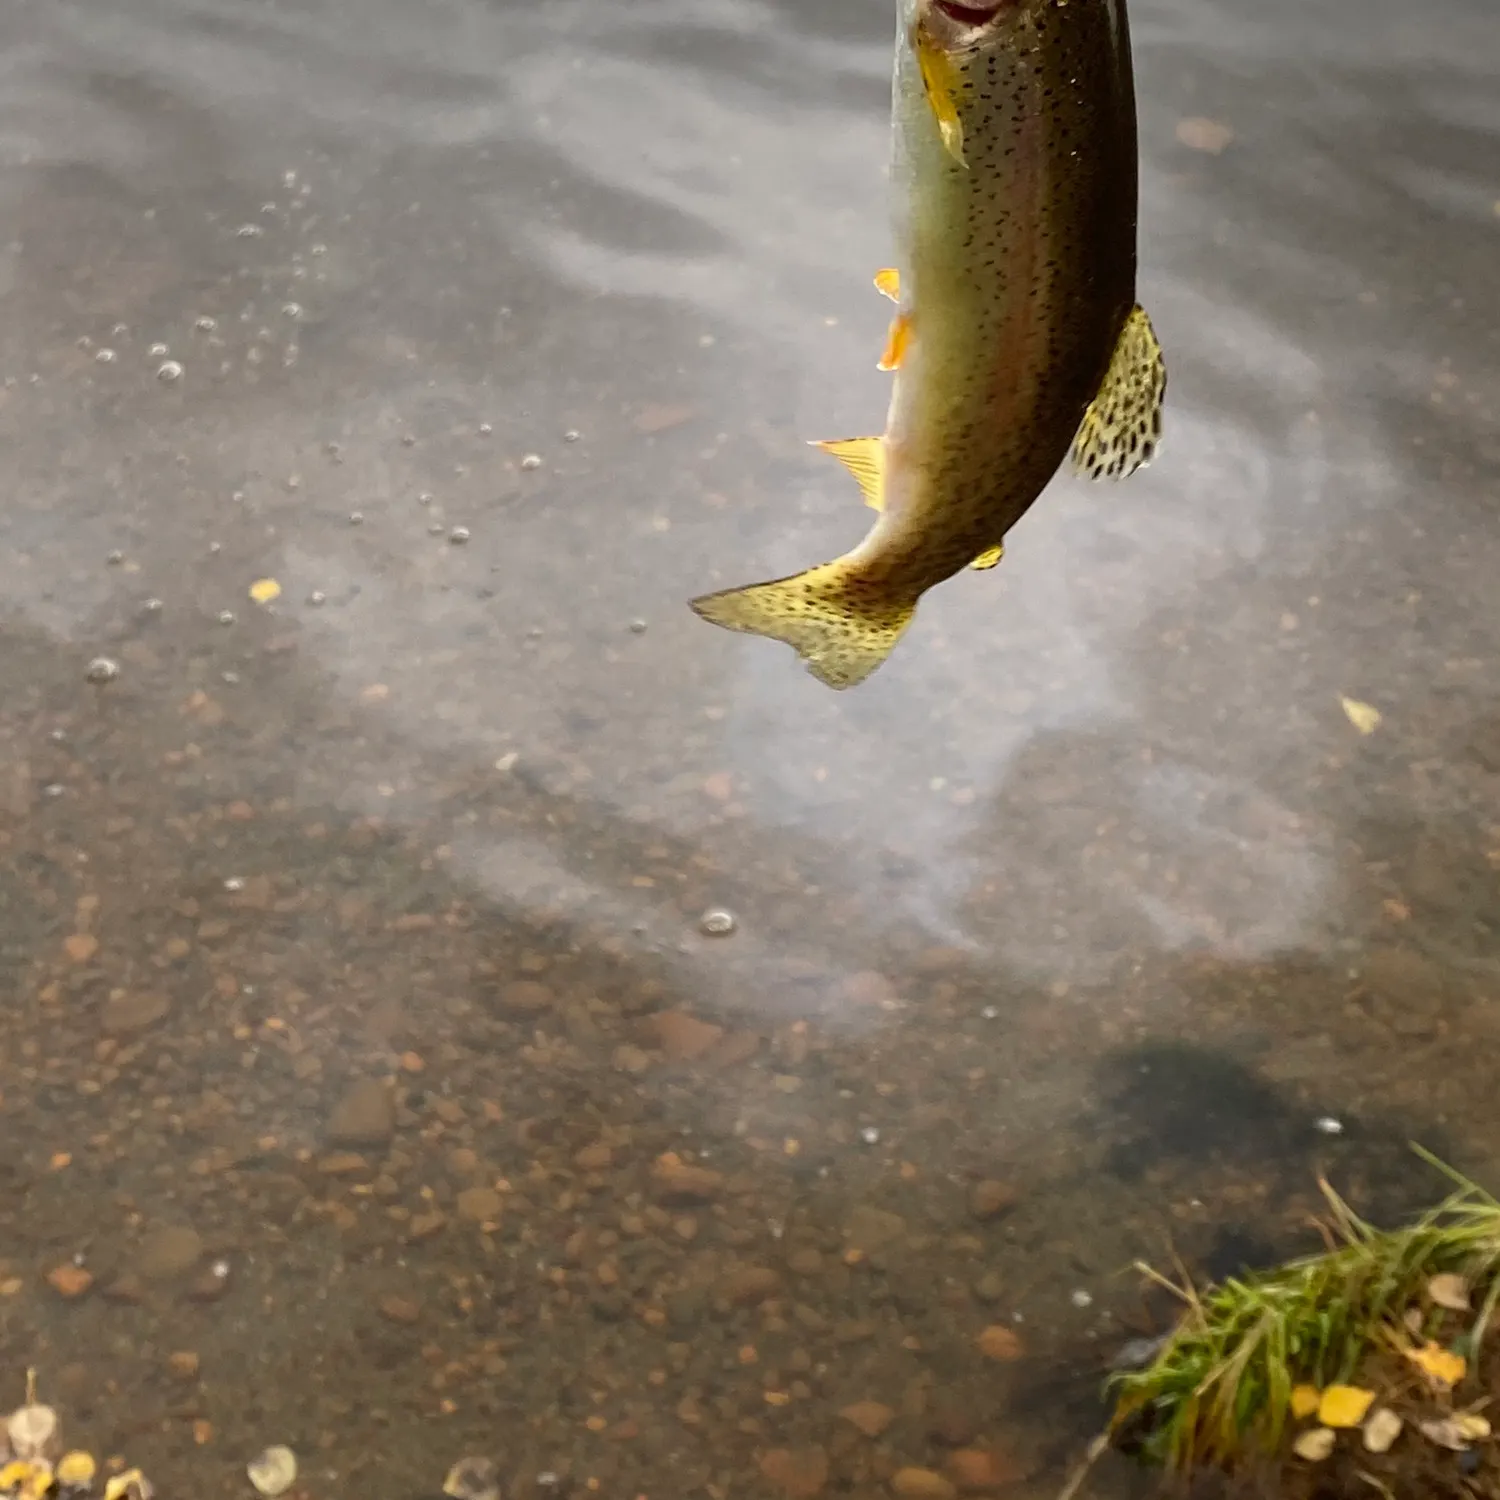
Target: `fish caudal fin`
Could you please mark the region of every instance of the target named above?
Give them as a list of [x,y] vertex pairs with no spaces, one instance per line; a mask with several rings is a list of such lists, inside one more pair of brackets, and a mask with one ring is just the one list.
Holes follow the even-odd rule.
[[1072,446],[1071,456],[1075,471],[1091,479],[1127,477],[1152,460],[1160,443],[1167,377],[1164,356],[1145,311],[1136,305],[1125,322],[1101,387],[1085,414]]
[[703,618],[730,630],[764,636],[790,644],[806,663],[810,672],[829,687],[842,690],[862,682],[884,662],[914,616],[916,599],[894,596],[885,588],[864,580],[843,560],[819,566],[795,576],[704,596],[690,602],[693,610]]

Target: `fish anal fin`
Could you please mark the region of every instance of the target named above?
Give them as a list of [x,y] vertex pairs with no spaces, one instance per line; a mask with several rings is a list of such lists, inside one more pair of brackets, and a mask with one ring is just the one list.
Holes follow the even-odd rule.
[[858,482],[866,504],[875,511],[882,511],[884,503],[884,441],[881,436],[814,442],[814,446],[838,459]]
[[1126,319],[1101,387],[1084,415],[1070,453],[1075,471],[1091,479],[1125,478],[1152,460],[1160,443],[1167,374],[1163,354],[1147,314],[1138,304]]
[[912,321],[905,313],[899,313],[890,324],[886,344],[877,367],[883,371],[894,371],[901,367],[910,345],[912,334]]
[[899,302],[900,294],[900,274],[897,268],[884,268],[877,272],[874,278],[874,284],[881,293],[891,300]]
[[816,567],[796,576],[709,595],[690,601],[698,616],[730,630],[764,636],[791,644],[816,678],[834,689],[845,689],[861,682],[883,663],[914,616],[916,599],[895,594],[859,575],[847,561],[840,560]]
[[997,566],[1004,556],[1004,545],[997,545],[980,554],[971,565],[974,570],[987,570]]
[[938,125],[944,148],[955,161],[966,167],[963,130],[957,107],[958,78],[955,66],[949,54],[936,43],[918,23],[914,44],[927,101]]

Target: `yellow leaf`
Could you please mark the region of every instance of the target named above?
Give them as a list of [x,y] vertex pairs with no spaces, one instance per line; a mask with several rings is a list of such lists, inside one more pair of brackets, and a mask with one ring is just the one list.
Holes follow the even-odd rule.
[[1467,1366],[1463,1356],[1448,1351],[1434,1341],[1429,1341],[1421,1348],[1406,1351],[1409,1359],[1439,1388],[1450,1388],[1458,1384],[1466,1374]]
[[1327,1459],[1333,1451],[1337,1435],[1328,1427],[1315,1427],[1302,1432],[1293,1444],[1293,1448],[1298,1457],[1313,1463],[1321,1462]]
[[1374,1400],[1374,1392],[1346,1385],[1331,1385],[1323,1391],[1318,1408],[1318,1421],[1325,1426],[1336,1429],[1357,1427],[1362,1423]]
[[1290,1408],[1294,1417],[1301,1419],[1311,1416],[1318,1410],[1322,1396],[1315,1386],[1303,1384],[1297,1386],[1291,1391]]
[[273,578],[262,578],[251,584],[249,594],[254,603],[267,604],[278,598],[282,592],[280,584]]
[[1481,1440],[1489,1437],[1492,1431],[1490,1422],[1480,1414],[1471,1411],[1458,1413],[1454,1419],[1462,1436],[1469,1441]]
[[1371,735],[1382,721],[1382,716],[1377,708],[1363,702],[1344,696],[1339,699],[1346,715],[1361,735]]

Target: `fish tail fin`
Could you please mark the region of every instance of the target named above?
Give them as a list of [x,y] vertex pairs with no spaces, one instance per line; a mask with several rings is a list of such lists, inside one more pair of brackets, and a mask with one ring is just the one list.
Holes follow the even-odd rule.
[[699,616],[726,629],[765,636],[792,645],[814,676],[833,689],[846,689],[864,680],[884,662],[915,614],[916,597],[899,594],[886,584],[865,578],[847,559],[839,559],[794,576],[703,596],[690,602]]

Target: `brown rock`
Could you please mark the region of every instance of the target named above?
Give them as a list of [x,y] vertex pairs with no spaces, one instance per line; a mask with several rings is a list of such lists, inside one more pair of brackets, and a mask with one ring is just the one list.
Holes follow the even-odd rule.
[[851,1247],[866,1251],[876,1250],[904,1236],[907,1231],[906,1221],[899,1214],[867,1205],[861,1205],[850,1212],[843,1228],[844,1237]]
[[774,1269],[768,1267],[748,1266],[739,1268],[722,1277],[715,1286],[715,1295],[722,1300],[736,1306],[744,1306],[756,1304],[775,1294],[780,1285],[780,1277]]
[[68,1262],[58,1265],[48,1272],[46,1278],[48,1282],[61,1297],[71,1300],[83,1296],[93,1284],[94,1276],[86,1269]]
[[136,1253],[133,1266],[137,1274],[146,1281],[167,1281],[184,1275],[196,1267],[203,1253],[204,1246],[200,1235],[189,1225],[165,1225],[149,1232],[142,1241]]
[[957,1487],[965,1492],[983,1492],[1001,1489],[1025,1479],[1027,1471],[1003,1450],[995,1448],[965,1448],[952,1453],[947,1464],[947,1473]]
[[879,1402],[867,1400],[852,1404],[842,1409],[839,1415],[867,1437],[874,1439],[882,1435],[894,1420],[895,1414],[893,1409]]
[[323,1174],[333,1176],[348,1175],[366,1171],[368,1165],[365,1156],[352,1152],[336,1152],[323,1157],[318,1163],[318,1170]]
[[412,1241],[420,1241],[431,1237],[441,1231],[447,1224],[447,1215],[438,1209],[427,1213],[415,1216],[407,1226],[407,1238]]
[[534,1017],[552,1008],[555,1002],[554,993],[549,987],[535,980],[516,980],[502,986],[498,995],[498,1002],[501,1009],[511,1015],[520,1018]]
[[65,954],[69,961],[75,964],[85,964],[96,956],[100,946],[97,937],[87,933],[73,933],[66,938],[63,945]]
[[1021,1338],[1010,1327],[1000,1324],[993,1324],[984,1329],[977,1339],[978,1349],[988,1358],[999,1361],[1011,1361],[1021,1358],[1025,1353]]
[[950,1399],[939,1399],[928,1419],[928,1433],[933,1440],[953,1448],[962,1448],[974,1439],[976,1427],[970,1414]]
[[503,1204],[502,1196],[492,1188],[485,1186],[467,1188],[456,1196],[456,1207],[460,1217],[475,1222],[494,1222],[500,1215]]
[[788,1255],[787,1264],[790,1271],[799,1276],[812,1276],[817,1274],[823,1269],[823,1257],[817,1249],[812,1247],[802,1247]]
[[183,1382],[190,1382],[196,1379],[200,1366],[199,1355],[193,1351],[175,1351],[169,1355],[167,1363],[170,1374],[176,1379]]
[[599,1171],[608,1169],[613,1161],[613,1149],[603,1141],[593,1143],[580,1149],[574,1156],[574,1164],[582,1170],[589,1171]]
[[106,1035],[115,1036],[126,1035],[144,1030],[165,1018],[171,1008],[169,998],[162,993],[149,991],[114,991],[106,999],[100,1011],[101,1026]]
[[987,1179],[974,1184],[970,1191],[968,1206],[973,1217],[982,1221],[990,1221],[1002,1215],[1018,1201],[1019,1193],[1014,1187],[998,1180]]
[[409,1325],[416,1323],[420,1317],[421,1305],[417,1300],[403,1297],[393,1294],[381,1296],[377,1304],[381,1314],[390,1321],[398,1324]]
[[696,1204],[710,1202],[719,1195],[724,1185],[724,1176],[717,1171],[688,1164],[670,1156],[658,1160],[653,1166],[651,1177],[653,1191],[658,1201],[668,1204]]
[[328,1122],[327,1137],[330,1144],[339,1147],[362,1148],[384,1147],[390,1140],[395,1130],[395,1105],[390,1089],[382,1080],[367,1078],[358,1080],[348,1087],[335,1106]]
[[829,1457],[821,1447],[800,1449],[773,1449],[762,1455],[759,1465],[762,1475],[792,1500],[811,1500],[822,1492],[829,1478]]
[[146,1298],[146,1288],[141,1278],[133,1273],[125,1273],[105,1286],[103,1294],[110,1301],[128,1305],[140,1304]]
[[648,1023],[656,1044],[669,1059],[676,1061],[692,1060],[702,1055],[720,1041],[724,1034],[724,1028],[699,1020],[683,1011],[669,1010],[650,1017]]
[[936,1471],[918,1467],[904,1467],[896,1471],[890,1481],[891,1491],[907,1500],[954,1500],[957,1491],[953,1483]]

